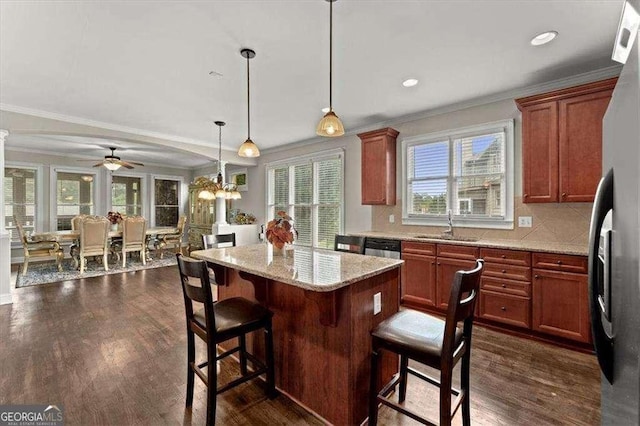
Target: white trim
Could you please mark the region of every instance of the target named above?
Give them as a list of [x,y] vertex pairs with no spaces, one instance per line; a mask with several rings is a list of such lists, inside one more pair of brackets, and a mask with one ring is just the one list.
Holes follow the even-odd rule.
[[[343,137],[351,136],[360,133],[386,127],[392,127],[422,119],[501,101],[523,97],[588,83],[618,76],[622,68],[619,64],[604,68],[579,74],[569,77],[486,95],[439,107],[397,117],[349,129]],[[270,154],[289,150],[300,147],[326,142],[326,138],[320,137],[314,137],[283,145],[262,149],[262,155]]]
[[51,112],[32,108],[8,104],[4,103],[0,103],[0,110],[28,115],[83,125],[144,136],[178,142],[206,146],[210,146],[210,141],[205,141],[178,136],[120,125],[80,117]]
[[[407,162],[407,149],[414,145],[445,140],[449,141],[455,138],[467,137],[492,132],[505,132],[505,192],[504,196],[505,210],[505,218],[483,218],[458,216],[454,216],[454,225],[458,227],[477,228],[508,229],[514,229],[514,200],[515,168],[514,164],[515,150],[515,125],[513,119],[508,119],[450,130],[437,132],[405,138],[401,140],[401,183],[402,205],[402,225],[443,226],[448,224],[446,218],[434,215],[434,216],[415,217],[408,214],[408,208],[410,201],[407,194],[407,181],[408,177]],[[451,209],[451,194],[449,194],[448,205]],[[452,161],[451,154],[448,161]],[[448,176],[448,180],[452,177]]]
[[155,199],[155,180],[170,180],[179,182],[178,187],[178,205],[179,209],[178,212],[179,216],[184,214],[185,204],[188,191],[188,184],[184,183],[184,176],[154,174],[150,174],[150,177],[148,185],[149,191],[149,222],[151,227],[156,226],[155,210],[156,206]]
[[346,147],[342,147],[310,153],[294,157],[287,158],[273,161],[265,164],[265,168],[273,168],[284,164],[288,165],[292,165],[303,164],[310,161],[317,161],[327,159],[334,157],[340,157],[344,158]]
[[103,177],[103,173],[107,170],[92,168],[86,168],[66,166],[57,166],[52,164],[50,167],[50,201],[49,199],[50,217],[49,228],[53,231],[57,229],[57,172],[94,175],[93,196],[93,215],[101,215],[101,212],[106,215],[105,206],[106,202],[102,201],[111,197],[100,196],[97,192],[107,189],[102,185]]

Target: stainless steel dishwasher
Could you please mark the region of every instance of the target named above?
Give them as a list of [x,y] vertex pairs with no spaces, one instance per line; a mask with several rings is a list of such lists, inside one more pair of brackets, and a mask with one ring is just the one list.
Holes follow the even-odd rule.
[[368,255],[396,259],[400,259],[401,255],[401,241],[392,239],[367,237],[365,243],[365,255]]

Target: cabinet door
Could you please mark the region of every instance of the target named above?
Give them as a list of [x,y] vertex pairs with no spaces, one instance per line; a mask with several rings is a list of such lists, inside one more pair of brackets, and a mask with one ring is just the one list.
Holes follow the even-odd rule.
[[469,270],[475,267],[475,261],[441,258],[437,258],[437,287],[436,291],[437,307],[441,309],[447,309],[450,296],[452,280],[456,272],[460,270]]
[[533,329],[542,332],[583,342],[591,342],[588,300],[587,275],[534,269],[533,288]]
[[601,176],[602,150],[602,121],[611,97],[611,90],[583,95],[559,101],[559,145],[560,179],[559,187],[560,201],[565,202],[593,202],[596,189]]
[[385,136],[377,136],[362,141],[362,204],[375,205],[388,204],[387,195],[387,144]]
[[557,102],[553,101],[530,106],[522,109],[523,179],[523,203],[548,202],[558,202],[558,111]]
[[436,303],[436,260],[435,256],[428,256],[411,253],[403,253],[402,258],[405,262],[402,268],[401,293],[401,300],[402,304],[412,307],[419,308],[433,307]]

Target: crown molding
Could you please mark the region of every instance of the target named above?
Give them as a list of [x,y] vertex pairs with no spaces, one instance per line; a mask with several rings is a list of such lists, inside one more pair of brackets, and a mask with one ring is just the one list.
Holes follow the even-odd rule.
[[0,103],[0,110],[28,115],[49,119],[83,125],[109,130],[117,131],[136,135],[150,137],[169,141],[199,145],[200,146],[210,146],[210,142],[151,131],[125,126],[74,116],[62,114],[9,104],[4,103]]
[[[583,73],[568,77],[547,82],[504,91],[467,100],[398,117],[362,126],[348,130],[343,137],[355,136],[359,133],[371,131],[385,127],[389,127],[435,116],[458,111],[473,107],[484,105],[505,100],[519,98],[570,87],[619,76],[622,65],[608,67]],[[262,150],[264,155],[285,151],[295,148],[319,143],[328,139],[323,137],[315,137],[308,139]]]

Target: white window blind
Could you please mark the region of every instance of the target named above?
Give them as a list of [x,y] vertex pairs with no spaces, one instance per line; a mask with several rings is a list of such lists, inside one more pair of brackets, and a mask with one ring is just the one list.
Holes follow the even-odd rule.
[[331,153],[303,159],[291,159],[267,167],[268,196],[267,203],[267,221],[275,217],[276,212],[282,210],[286,212],[293,218],[295,227],[298,233],[296,244],[307,246],[326,248],[332,248],[335,235],[343,232],[343,222],[342,218],[343,204],[343,153],[335,154]]
[[90,215],[94,214],[94,175],[72,172],[64,172],[58,171],[56,174],[56,230],[71,230],[71,219],[75,216],[81,214],[86,214]]
[[485,224],[488,228],[497,223],[499,228],[513,225],[513,168],[510,159],[513,155],[513,121],[506,121],[469,128],[411,138],[403,141],[404,170],[403,197],[403,224],[441,224],[450,209],[459,225]]
[[19,221],[25,232],[34,232],[36,220],[36,200],[37,176],[36,169],[19,167],[6,167],[3,186],[4,195],[5,227],[10,233],[11,237],[11,241],[20,241],[15,221]]

